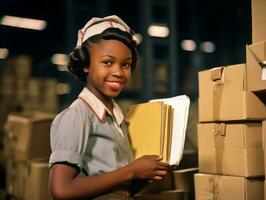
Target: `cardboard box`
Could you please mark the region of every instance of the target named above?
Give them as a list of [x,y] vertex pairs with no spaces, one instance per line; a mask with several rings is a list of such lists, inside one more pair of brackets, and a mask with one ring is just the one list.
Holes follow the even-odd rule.
[[34,112],[12,113],[9,114],[5,126],[6,133],[5,137],[5,141],[4,150],[7,157],[11,157],[16,160],[26,160],[36,158],[44,157],[48,157],[51,153],[50,144],[50,126],[53,119],[54,115],[48,113],[33,111]]
[[24,199],[25,190],[26,176],[27,178],[28,162],[26,161],[17,161],[10,159],[6,161],[6,188],[8,195],[12,196],[13,198]]
[[261,123],[230,124],[220,123],[202,123],[198,125],[198,143],[199,147],[198,151],[199,161],[199,172],[208,173],[228,175],[248,177],[263,176],[264,174],[263,147],[262,149],[262,134]]
[[186,191],[178,190],[171,190],[169,191],[164,191],[159,193],[153,194],[143,194],[134,196],[134,199],[137,200],[188,200],[189,198],[189,197]]
[[202,122],[222,121],[241,120],[260,120],[266,118],[266,104],[262,102],[260,98],[253,93],[246,90],[246,64],[239,64],[223,67],[215,68],[208,70],[201,71],[198,73],[199,79],[199,121]]
[[198,172],[198,168],[188,168],[186,169],[172,170],[168,172],[167,176],[163,177],[163,179],[158,181],[152,182],[149,183],[144,189],[139,192],[140,194],[155,193],[161,192],[163,191],[178,190],[194,192],[193,180],[194,174]]
[[48,186],[49,176],[48,159],[35,159],[37,160],[32,160],[29,165],[26,181],[25,188],[25,200],[52,200],[52,198],[50,194]]
[[263,74],[263,70],[265,74],[266,72],[266,41],[255,43],[254,44],[246,46],[246,53],[247,73],[247,90],[256,92],[259,91],[266,91],[266,74],[264,77]]
[[260,42],[261,41],[266,40],[266,1],[264,0],[252,0],[252,43]]
[[264,200],[266,200],[266,181],[264,181]]
[[266,175],[266,121],[265,119],[262,123],[262,135],[263,145],[263,149],[264,151],[263,150],[264,154],[264,171]]
[[44,158],[42,159],[37,159],[25,161],[18,161],[9,159],[6,164],[6,187],[8,195],[15,199],[36,200],[50,200],[52,199],[49,192],[48,187],[49,173],[48,162],[48,158]]
[[248,179],[244,177],[229,176],[225,176],[206,174],[199,173],[194,175],[195,186],[195,190],[196,200],[209,200],[213,199],[226,200],[263,200],[264,196],[263,185],[263,179]]
[[188,168],[186,169],[172,170],[168,172],[167,176],[165,176],[162,180],[158,181],[151,182],[143,189],[136,195],[137,199],[141,199],[145,200],[150,199],[184,199],[184,197],[186,197],[185,199],[193,199],[194,197],[194,174],[198,172],[198,168]]

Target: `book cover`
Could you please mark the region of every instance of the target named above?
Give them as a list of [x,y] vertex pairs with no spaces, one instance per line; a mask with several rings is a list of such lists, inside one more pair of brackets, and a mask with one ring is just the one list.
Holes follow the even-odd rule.
[[150,101],[145,103],[137,104],[130,106],[127,114],[126,115],[126,119],[128,123],[128,128],[130,140],[135,158],[145,155],[163,155],[165,161],[172,165],[178,165],[183,155],[184,146],[188,115],[190,102],[189,98],[185,95],[181,95],[179,96],[162,99],[154,99]]

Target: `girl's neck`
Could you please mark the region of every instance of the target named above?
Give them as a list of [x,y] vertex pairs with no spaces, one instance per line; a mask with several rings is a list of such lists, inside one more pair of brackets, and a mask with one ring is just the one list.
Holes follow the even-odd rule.
[[108,97],[103,94],[95,88],[93,87],[87,86],[87,90],[88,89],[102,102],[111,113],[112,113],[113,109],[113,102],[111,97]]

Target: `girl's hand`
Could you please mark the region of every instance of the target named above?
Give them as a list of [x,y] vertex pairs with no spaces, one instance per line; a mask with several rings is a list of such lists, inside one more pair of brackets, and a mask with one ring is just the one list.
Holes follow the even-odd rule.
[[160,161],[164,158],[162,156],[154,155],[146,155],[137,159],[132,163],[128,166],[132,169],[133,175],[133,179],[143,179],[158,180],[162,179],[163,176],[167,175],[167,170],[169,169],[169,165],[166,163]]

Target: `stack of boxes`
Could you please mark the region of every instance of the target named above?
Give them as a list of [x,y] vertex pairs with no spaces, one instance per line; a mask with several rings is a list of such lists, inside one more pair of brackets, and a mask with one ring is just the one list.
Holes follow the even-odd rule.
[[266,30],[265,25],[262,21],[266,22],[266,1],[260,0],[253,0],[252,4],[253,36],[253,43],[246,46],[246,63],[237,65],[225,66],[199,72],[199,113],[198,136],[199,173],[194,175],[195,191],[196,199],[227,199],[256,200],[263,199],[264,193],[263,183],[265,175],[262,133],[266,129],[262,127],[262,123],[266,118],[266,80],[264,76],[265,68],[263,63],[266,59],[266,41],[259,40],[266,40]]
[[198,135],[199,174],[195,174],[195,188],[196,198],[199,199],[218,197],[221,199],[241,199],[245,200],[252,199],[263,199],[263,182],[264,170],[262,140],[262,125],[261,121],[266,118],[266,105],[254,92],[246,90],[248,81],[256,81],[256,76],[248,80],[246,75],[247,65],[243,64],[238,64],[199,72],[199,114]]
[[48,189],[48,176],[49,178],[48,159],[51,153],[50,146],[50,126],[54,116],[48,113],[33,111],[31,112],[9,113],[5,127],[5,134],[4,151],[6,167],[6,191],[11,198],[12,199],[19,199],[32,200],[36,199],[41,200],[46,200],[50,199]]
[[[1,69],[0,78],[0,145],[0,174],[4,176],[6,165],[4,157],[4,146],[3,142],[5,138],[4,124],[6,123],[9,113],[14,112],[27,111],[31,111],[36,110],[51,113],[56,113],[59,109],[57,89],[57,80],[53,78],[33,78],[31,74],[32,72],[32,57],[25,55],[20,55],[16,56],[10,57],[6,60],[4,68]],[[1,185],[1,189],[6,186],[4,184],[4,179],[1,179],[0,183]],[[10,163],[7,165],[11,165]]]
[[21,55],[19,56],[11,57],[7,59],[6,64],[0,75],[0,110],[2,106],[6,108],[6,112],[20,110],[40,110],[46,112],[58,112],[58,97],[56,89],[57,89],[57,80],[54,78],[33,78],[31,74],[32,68],[32,61],[31,56]]
[[[264,171],[266,175],[266,121],[265,119],[262,124],[262,128],[263,142],[264,158],[264,169],[265,171]],[[264,181],[264,200],[266,200],[266,178]]]

